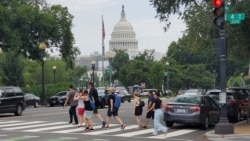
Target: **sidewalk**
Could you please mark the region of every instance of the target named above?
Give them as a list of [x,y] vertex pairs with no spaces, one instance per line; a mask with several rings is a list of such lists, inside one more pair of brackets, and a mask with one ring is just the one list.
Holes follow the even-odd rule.
[[[250,118],[248,122],[247,121],[247,120],[242,121],[238,123],[234,124],[234,134],[224,134],[226,135],[216,134],[215,135],[214,130],[210,131],[205,134],[205,137],[211,140],[216,141],[217,141],[222,138],[226,140],[226,139],[230,139],[232,141],[237,140],[235,139],[240,140],[250,140]],[[234,140],[231,139],[233,138]]]

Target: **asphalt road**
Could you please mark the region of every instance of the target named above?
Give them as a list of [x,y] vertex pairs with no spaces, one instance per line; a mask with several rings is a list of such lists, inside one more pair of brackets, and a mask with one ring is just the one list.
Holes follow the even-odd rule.
[[[29,107],[24,111],[23,116],[15,116],[12,114],[0,114],[0,141],[65,141],[74,141],[72,140],[81,141],[148,141],[157,140],[180,141],[207,141],[207,139],[203,137],[206,131],[200,130],[198,126],[193,126],[175,125],[173,128],[169,129],[167,134],[165,137],[162,132],[157,136],[152,136],[152,130],[153,121],[150,122],[150,127],[147,129],[137,130],[136,122],[133,116],[132,103],[125,102],[121,106],[119,111],[119,115],[122,119],[126,126],[125,130],[123,131],[120,130],[120,126],[112,117],[111,125],[110,129],[101,129],[101,122],[95,117],[93,118],[94,126],[95,131],[88,132],[84,132],[83,128],[79,128],[75,125],[68,124],[69,118],[68,111],[69,107],[63,108],[59,106],[57,107],[41,107],[37,108]],[[99,113],[106,119],[106,114],[107,108],[99,109]],[[145,117],[145,111],[141,119],[144,121]],[[167,102],[166,99],[163,101]]]

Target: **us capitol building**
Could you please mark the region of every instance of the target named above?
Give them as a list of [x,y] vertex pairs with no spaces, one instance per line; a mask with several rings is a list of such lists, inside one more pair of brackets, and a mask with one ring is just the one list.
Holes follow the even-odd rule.
[[[107,51],[104,55],[104,61],[102,61],[102,54],[97,52],[95,52],[89,56],[82,56],[78,57],[76,61],[76,65],[83,66],[87,66],[88,72],[88,76],[91,76],[92,72],[92,66],[91,64],[94,60],[95,64],[95,73],[96,71],[98,77],[102,79],[102,66],[104,63],[104,69],[106,69],[109,64],[108,59],[106,54],[107,54],[113,51],[111,50],[117,49],[126,50],[129,56],[129,59],[134,59],[132,58],[138,54],[139,54],[138,47],[138,42],[136,38],[136,33],[135,33],[132,25],[127,21],[125,12],[124,8],[124,4],[122,7],[121,18],[115,25],[111,34],[111,39],[109,42],[109,51]],[[155,56],[155,60],[159,60],[163,57],[163,53],[156,53],[156,51],[153,55]],[[150,52],[153,50],[146,50]]]

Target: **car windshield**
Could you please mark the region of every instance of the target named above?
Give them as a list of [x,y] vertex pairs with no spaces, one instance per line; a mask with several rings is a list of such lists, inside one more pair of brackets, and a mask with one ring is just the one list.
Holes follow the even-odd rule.
[[200,97],[194,96],[179,96],[181,97],[177,97],[172,100],[172,102],[179,103],[187,103],[200,104],[201,102]]

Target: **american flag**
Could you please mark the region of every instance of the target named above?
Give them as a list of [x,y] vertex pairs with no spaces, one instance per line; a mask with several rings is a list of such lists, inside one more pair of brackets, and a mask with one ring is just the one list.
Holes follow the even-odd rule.
[[105,38],[105,31],[103,18],[102,16],[102,40],[106,39]]

